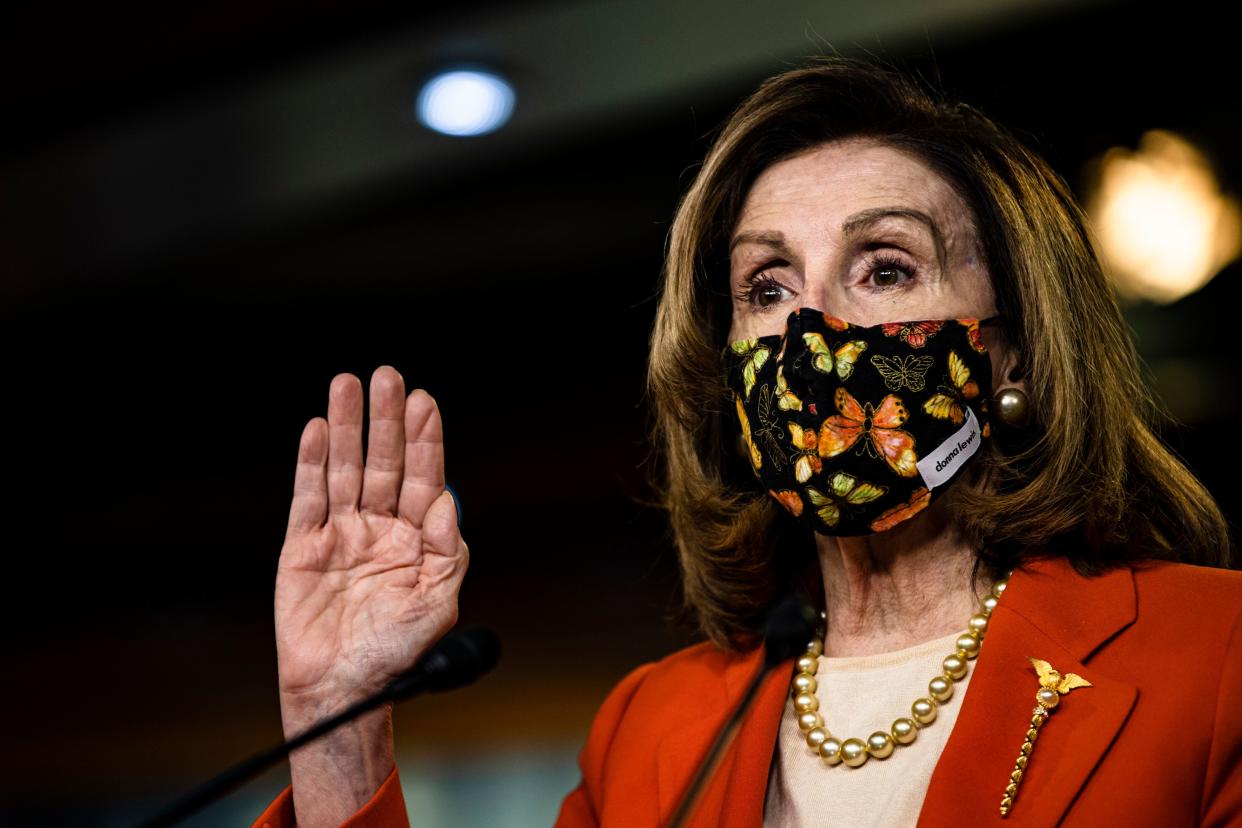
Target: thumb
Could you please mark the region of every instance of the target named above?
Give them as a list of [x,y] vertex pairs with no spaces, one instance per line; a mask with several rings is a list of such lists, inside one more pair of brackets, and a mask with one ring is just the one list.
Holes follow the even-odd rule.
[[459,506],[453,492],[447,488],[434,500],[428,509],[423,522],[423,535],[426,542],[437,552],[447,555],[456,554],[461,538],[459,524]]

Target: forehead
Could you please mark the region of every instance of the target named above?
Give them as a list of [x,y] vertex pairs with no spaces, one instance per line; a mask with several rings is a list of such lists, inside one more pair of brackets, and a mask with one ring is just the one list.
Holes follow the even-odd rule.
[[873,139],[848,139],[831,142],[774,164],[763,171],[748,191],[735,230],[776,230],[797,234],[801,229],[819,236],[855,213],[866,209],[897,207],[913,209],[927,214],[951,236],[958,236],[974,224],[968,208],[945,178],[915,157]]

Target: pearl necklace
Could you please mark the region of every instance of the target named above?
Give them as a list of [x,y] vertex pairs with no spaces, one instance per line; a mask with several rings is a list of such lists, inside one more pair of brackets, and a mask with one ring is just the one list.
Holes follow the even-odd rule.
[[875,731],[865,741],[858,738],[837,739],[829,732],[820,713],[815,675],[823,648],[823,624],[827,615],[821,612],[821,626],[797,663],[798,671],[793,679],[791,693],[800,729],[805,735],[807,745],[821,757],[828,766],[843,764],[852,768],[860,767],[871,757],[885,759],[892,755],[896,746],[908,746],[915,741],[919,730],[931,724],[937,718],[937,708],[952,697],[955,683],[968,676],[968,662],[978,656],[991,614],[1006,587],[1010,572],[993,585],[991,592],[981,603],[979,611],[970,617],[967,630],[959,635],[955,643],[955,651],[942,660],[942,674],[931,679],[928,686],[928,696],[915,700],[911,707],[911,716],[896,719],[888,731]]

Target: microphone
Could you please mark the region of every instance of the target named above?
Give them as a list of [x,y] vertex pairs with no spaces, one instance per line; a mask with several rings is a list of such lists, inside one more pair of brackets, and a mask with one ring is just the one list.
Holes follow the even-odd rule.
[[784,599],[769,612],[764,625],[764,659],[742,696],[707,752],[698,769],[682,796],[670,822],[670,828],[680,828],[687,821],[707,783],[712,777],[728,747],[732,742],[766,675],[779,664],[801,652],[813,635],[818,617],[814,609],[800,598],[791,596]]
[[813,607],[797,597],[789,597],[780,602],[771,612],[766,620],[764,631],[765,661],[765,668],[770,669],[804,651],[815,630],[819,618]]
[[339,713],[317,723],[293,738],[235,765],[182,798],[151,819],[141,824],[141,828],[162,828],[176,824],[259,774],[298,748],[385,702],[402,700],[424,692],[442,692],[468,685],[492,669],[500,657],[500,643],[494,632],[477,626],[467,626],[451,630],[412,667],[376,693],[358,702]]
[[411,669],[391,682],[382,693],[382,700],[400,701],[424,691],[443,692],[471,684],[494,667],[499,660],[500,646],[498,638],[489,630],[476,626],[467,626],[449,632]]

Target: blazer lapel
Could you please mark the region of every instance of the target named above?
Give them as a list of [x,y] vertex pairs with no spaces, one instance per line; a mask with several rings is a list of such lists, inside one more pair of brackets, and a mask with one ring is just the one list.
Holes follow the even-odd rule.
[[[1033,561],[1015,572],[993,615],[955,726],[934,771],[918,822],[919,827],[995,824],[1050,826],[1058,824],[1128,717],[1138,694],[1133,686],[1106,676],[1088,665],[1091,654],[1136,618],[1136,601],[1132,570],[1124,566],[1092,579],[1080,577],[1065,560]],[[1042,726],[1008,818],[1000,818],[999,805],[1034,710],[1038,678],[1027,656],[1049,661],[1060,673],[1078,673],[1094,685],[1070,692]]]
[[[745,721],[740,730],[733,746],[733,759],[728,774],[728,783],[722,817],[713,824],[725,828],[752,828],[762,825],[768,778],[778,739],[779,726],[790,698],[789,694],[795,669],[795,657],[775,666],[766,678]],[[740,699],[754,670],[744,676],[738,673],[730,692],[734,699]],[[761,657],[756,660],[756,668],[761,661]]]
[[[761,825],[767,779],[795,661],[789,659],[772,670],[765,679],[746,718],[700,799],[688,825],[716,828],[754,828]],[[762,662],[764,648],[760,646],[728,662],[719,689],[723,700],[704,698],[699,710],[687,710],[688,723],[665,734],[657,747],[657,792],[661,825],[666,824],[690,780],[722,726]],[[705,711],[724,711],[709,717],[701,715]]]

